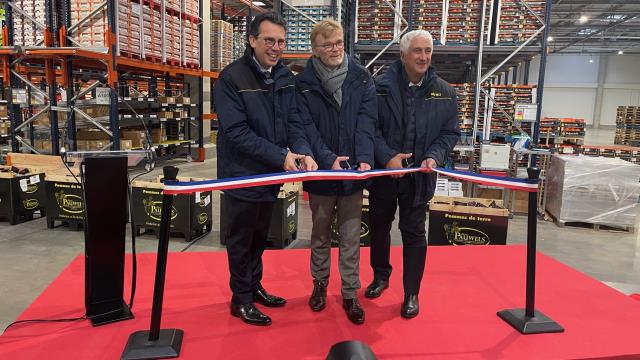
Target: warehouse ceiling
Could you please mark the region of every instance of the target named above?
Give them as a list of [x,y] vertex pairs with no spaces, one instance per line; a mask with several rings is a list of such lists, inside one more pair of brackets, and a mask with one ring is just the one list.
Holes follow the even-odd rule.
[[551,24],[551,36],[553,40],[549,44],[551,52],[556,53],[617,53],[621,51],[625,53],[640,53],[640,0],[553,0]]

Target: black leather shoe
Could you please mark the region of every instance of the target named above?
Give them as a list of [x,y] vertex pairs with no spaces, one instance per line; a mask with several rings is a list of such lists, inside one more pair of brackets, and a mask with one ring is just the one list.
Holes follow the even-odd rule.
[[363,324],[365,319],[365,314],[363,309],[359,303],[357,297],[352,299],[343,299],[343,306],[350,321],[356,324]]
[[377,298],[381,295],[383,291],[389,287],[389,285],[388,281],[382,280],[374,279],[370,285],[367,288],[365,292],[365,297],[370,298]]
[[231,315],[239,318],[246,323],[253,325],[262,326],[267,326],[272,324],[271,318],[264,314],[252,303],[241,305],[231,303]]
[[314,281],[314,286],[313,291],[308,303],[311,309],[317,312],[322,310],[326,307],[326,303],[327,287],[326,283]]
[[418,295],[405,295],[404,301],[401,310],[401,316],[408,319],[413,318],[417,316],[419,312],[419,308]]
[[265,306],[270,307],[281,307],[286,304],[286,300],[280,297],[268,294],[264,288],[262,288],[254,291],[253,296],[254,301]]

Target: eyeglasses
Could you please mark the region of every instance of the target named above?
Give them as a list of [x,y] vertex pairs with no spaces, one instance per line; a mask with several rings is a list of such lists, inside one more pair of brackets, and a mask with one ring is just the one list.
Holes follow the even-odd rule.
[[267,47],[274,47],[276,44],[277,42],[278,48],[282,49],[286,47],[286,41],[281,39],[279,40],[277,40],[273,38],[262,38],[262,39]]
[[323,49],[327,51],[332,50],[334,47],[339,50],[344,48],[344,43],[343,41],[339,41],[335,43],[329,43],[320,45],[316,45],[317,48],[319,48]]

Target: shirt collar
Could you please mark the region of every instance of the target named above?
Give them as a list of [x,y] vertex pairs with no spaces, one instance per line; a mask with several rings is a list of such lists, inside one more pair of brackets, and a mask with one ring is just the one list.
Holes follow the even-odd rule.
[[418,87],[422,86],[422,85],[424,81],[424,76],[417,84],[410,81],[409,83],[409,87]]
[[265,68],[263,67],[262,66],[256,58],[254,54],[253,59],[254,61],[257,65],[260,71],[264,73],[264,72],[268,72],[271,73],[272,69],[272,67]]

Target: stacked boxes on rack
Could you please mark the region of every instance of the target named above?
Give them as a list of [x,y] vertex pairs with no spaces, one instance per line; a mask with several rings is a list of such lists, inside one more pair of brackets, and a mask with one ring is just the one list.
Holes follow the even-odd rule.
[[[382,1],[370,0],[357,0],[357,17],[356,42],[360,44],[382,44],[387,43],[394,39],[395,33],[395,14],[392,8]],[[391,0],[392,4],[398,2]]]
[[[479,41],[482,6],[482,0],[448,0],[448,6],[446,28],[446,45],[477,45]],[[487,1],[485,15],[485,40],[490,28],[493,1]]]
[[195,65],[193,66],[200,67],[200,34],[199,27],[198,23],[190,20],[183,21],[184,34],[184,38],[185,60],[188,66]]
[[[145,59],[159,62],[162,57],[162,45],[163,47],[161,24],[162,26],[162,21],[160,9],[154,6],[153,7],[148,4],[142,5],[143,19],[143,44]],[[167,29],[169,25],[165,23]]]
[[[511,135],[519,135],[518,130],[514,127],[509,119],[514,117],[516,104],[530,104],[535,102],[533,90],[536,86],[520,85],[492,85],[488,91],[495,100],[495,104],[488,99],[485,99],[488,105],[479,120],[478,127],[484,131],[485,117],[491,119],[490,139],[485,140],[493,140],[497,138],[510,141]],[[531,134],[531,129],[530,125],[524,124],[521,126],[527,133]]]
[[183,12],[187,15],[192,17],[199,18],[199,0],[184,0],[184,10]]
[[123,55],[133,55],[139,58],[140,54],[140,24],[141,8],[140,4],[132,2],[128,0],[118,0],[118,15],[117,19],[119,52]]
[[617,109],[616,123],[615,144],[631,145],[636,146],[640,145],[640,106],[619,106]]
[[[14,29],[13,45],[32,46],[44,46],[41,42],[44,38],[44,32],[28,19],[14,11],[13,17]],[[45,15],[45,0],[14,0],[13,3],[34,19],[42,24],[46,24]]]
[[247,29],[246,18],[237,16],[230,20],[233,26],[233,60],[237,59],[243,56],[247,40]]
[[[445,13],[447,0],[414,0],[412,15],[413,25],[415,29],[420,29],[429,31],[433,38],[435,44],[442,44],[443,26],[443,14]],[[403,0],[402,9],[403,18],[408,19],[409,15],[409,0]]]
[[181,65],[181,43],[182,45],[181,36],[182,22],[179,14],[171,12],[173,14],[165,14],[165,29],[164,46],[167,63],[173,65]]
[[526,7],[521,0],[500,0],[497,35],[496,44],[518,44],[524,42],[539,29],[544,25],[537,18],[527,7],[527,6],[544,21],[545,5],[545,0],[526,0]]
[[[319,21],[326,18],[330,17],[330,2],[322,0],[296,1],[292,2],[299,12],[287,6],[283,8],[283,16],[287,23],[287,51],[294,52],[311,52],[310,34],[315,21]],[[304,13],[304,16],[300,12]]]
[[585,123],[584,119],[574,118],[545,118],[541,120],[540,131],[540,144],[544,147],[557,149],[558,152],[566,154],[576,154],[580,153],[580,147],[585,135]]
[[234,44],[233,24],[220,20],[213,20],[211,26],[212,31],[211,34],[211,70],[221,70],[234,60],[233,48]]
[[2,103],[1,105],[0,103],[0,137],[5,137],[9,135],[10,133],[10,123],[8,115],[8,107],[6,103]]
[[[106,46],[105,36],[107,31],[107,8],[103,7],[101,11],[90,19],[78,27],[73,33],[73,38],[84,47],[99,48],[104,49]],[[70,9],[71,25],[73,26],[77,24],[105,2],[102,0],[70,0]]]
[[474,85],[466,83],[464,84],[451,84],[456,90],[458,106],[458,112],[459,126],[461,133],[461,135],[459,143],[463,145],[470,145],[472,142],[474,113],[475,100],[474,93]]

